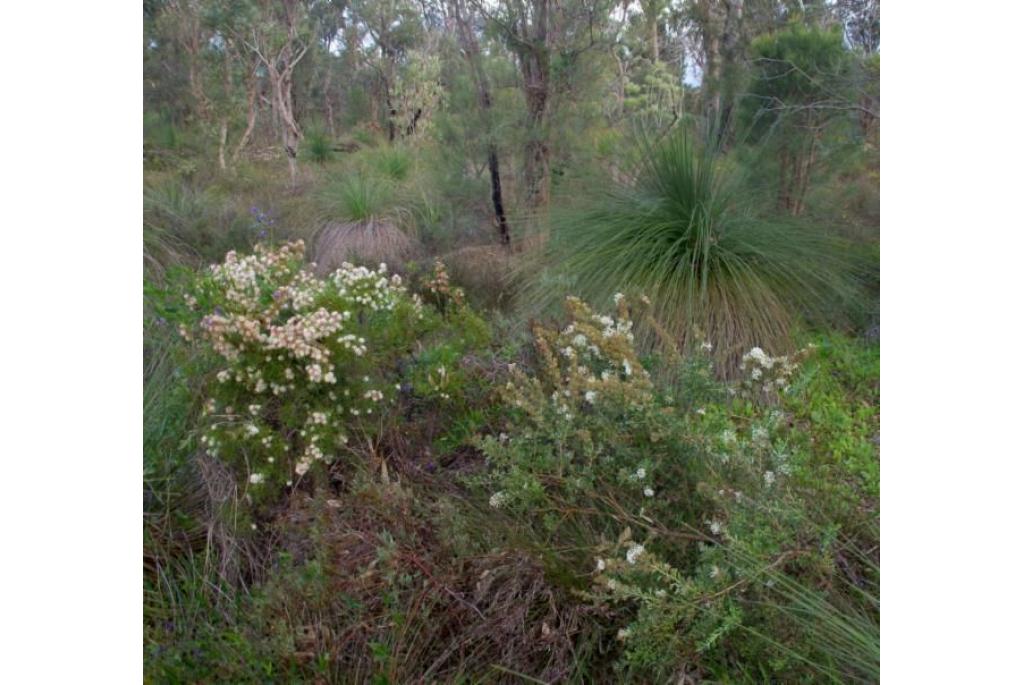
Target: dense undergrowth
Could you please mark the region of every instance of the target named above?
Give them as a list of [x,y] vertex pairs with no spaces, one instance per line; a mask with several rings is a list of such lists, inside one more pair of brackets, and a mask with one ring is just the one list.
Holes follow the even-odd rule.
[[171,267],[150,290],[145,379],[145,644],[147,678],[154,682],[692,682],[846,682],[878,679],[878,345],[838,334],[808,336],[796,354],[776,358],[756,347],[743,357],[741,379],[725,384],[714,374],[712,343],[676,353],[638,351],[633,330],[651,311],[645,300],[568,301],[562,317],[521,332],[501,317],[480,317],[440,264],[400,279],[350,265],[324,278],[306,272],[300,243],[230,256],[215,268]]
[[879,75],[877,2],[873,3],[772,3],[740,13],[728,3],[640,3],[586,7],[578,3],[220,2],[146,2],[144,28],[144,651],[147,682],[482,683],[760,683],[877,682],[879,678],[879,390],[878,263]]

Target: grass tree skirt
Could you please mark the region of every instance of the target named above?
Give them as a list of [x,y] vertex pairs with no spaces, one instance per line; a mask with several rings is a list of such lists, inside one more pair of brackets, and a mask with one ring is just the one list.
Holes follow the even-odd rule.
[[346,262],[358,265],[375,266],[383,262],[393,271],[400,271],[409,260],[415,258],[420,252],[420,244],[387,219],[371,219],[364,221],[342,222],[328,222],[316,235],[313,242],[313,257],[317,273],[321,275],[332,272]]

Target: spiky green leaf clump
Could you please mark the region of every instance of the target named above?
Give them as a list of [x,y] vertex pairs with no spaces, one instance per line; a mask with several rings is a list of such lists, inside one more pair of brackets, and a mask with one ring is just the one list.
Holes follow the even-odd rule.
[[605,302],[617,291],[648,295],[657,329],[684,347],[710,340],[720,362],[736,362],[743,351],[757,345],[778,351],[789,347],[790,329],[802,314],[826,315],[834,305],[852,294],[854,284],[840,245],[823,233],[792,222],[757,218],[743,203],[734,174],[708,152],[695,148],[684,134],[676,134],[657,144],[644,143],[642,159],[631,181],[590,194],[574,208],[552,215],[551,236],[543,252],[560,287],[552,287],[552,278],[540,279],[523,298],[532,307],[543,307],[558,299],[566,289],[592,302]]
[[320,131],[311,131],[306,134],[303,142],[308,156],[314,162],[322,165],[329,161],[333,158],[334,154],[331,141],[328,135]]
[[349,221],[366,221],[378,216],[389,208],[390,192],[385,181],[364,173],[354,173],[343,177],[340,181],[330,184],[324,192],[324,203],[331,218]]
[[400,147],[389,147],[374,153],[373,157],[375,169],[385,177],[394,181],[403,181],[408,177],[413,165],[413,158],[407,149]]

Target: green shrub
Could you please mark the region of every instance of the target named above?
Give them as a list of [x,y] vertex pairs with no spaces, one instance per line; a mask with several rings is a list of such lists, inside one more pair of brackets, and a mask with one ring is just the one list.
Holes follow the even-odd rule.
[[537,325],[534,329],[537,362],[533,369],[514,368],[503,395],[508,421],[505,434],[485,438],[480,444],[493,468],[479,481],[487,489],[492,507],[511,512],[536,538],[548,540],[552,548],[575,550],[566,556],[551,551],[549,559],[577,584],[592,570],[594,547],[601,539],[614,540],[628,526],[645,527],[644,517],[661,510],[677,528],[699,518],[699,504],[695,496],[694,443],[685,436],[686,420],[660,398],[634,350],[632,327],[624,300],[619,298],[619,318],[595,314],[579,299],[569,298],[565,304],[571,318],[568,326],[560,331]]
[[[607,609],[614,622],[606,627],[621,642],[620,677],[645,682],[674,680],[687,671],[756,681],[771,676],[790,683],[870,677],[872,663],[877,663],[877,596],[869,589],[878,577],[866,552],[878,543],[870,532],[871,513],[855,513],[877,509],[877,491],[857,473],[878,454],[855,451],[856,460],[835,459],[836,440],[821,441],[815,425],[804,424],[805,406],[821,406],[807,392],[836,394],[820,365],[834,366],[832,357],[816,358],[823,345],[790,357],[771,356],[756,347],[742,356],[743,379],[718,393],[707,388],[709,357],[685,359],[684,387],[670,390],[690,395],[685,383],[694,380],[694,401],[678,400],[658,388],[636,357],[628,307],[620,296],[618,318],[597,316],[578,299],[569,298],[570,325],[561,330],[535,326],[536,362],[528,369],[515,368],[503,393],[507,420],[500,434],[480,441],[491,468],[473,480],[495,510],[508,514],[506,534],[491,536],[528,549],[542,559],[551,575]],[[861,402],[870,385],[851,391]],[[832,470],[817,475],[818,468],[832,463]],[[844,484],[826,486],[822,477]]]
[[[865,415],[856,461],[837,458],[831,423],[804,422],[809,409],[838,402],[838,385],[848,387],[843,399],[867,405],[873,391],[869,383],[851,387],[851,356],[866,364],[855,371],[870,379],[870,350],[856,353],[845,343],[843,357],[837,358],[827,342],[805,350],[800,359],[771,357],[756,348],[744,356],[745,379],[732,389],[733,400],[699,407],[687,433],[701,455],[694,465],[704,513],[698,522],[706,538],[692,548],[696,556],[684,557],[662,536],[654,535],[638,542],[620,541],[617,555],[603,558],[593,597],[638,610],[622,635],[627,648],[623,664],[630,670],[661,677],[673,672],[681,655],[712,674],[747,674],[747,679],[760,680],[769,674],[786,682],[873,680],[878,676],[878,566],[871,558],[877,555],[877,477],[860,473],[866,464],[878,462],[877,450],[870,449],[871,417]],[[656,530],[663,522],[656,512],[648,513]],[[633,551],[632,562],[621,554]]]

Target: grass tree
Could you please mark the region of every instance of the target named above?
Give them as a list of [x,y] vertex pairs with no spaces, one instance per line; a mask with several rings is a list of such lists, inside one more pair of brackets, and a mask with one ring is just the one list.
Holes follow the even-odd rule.
[[549,268],[549,278],[535,280],[522,295],[532,311],[537,314],[569,291],[592,302],[607,302],[618,291],[645,295],[651,300],[651,317],[646,336],[659,335],[685,347],[711,341],[719,361],[730,367],[746,349],[757,346],[778,350],[788,348],[791,328],[802,315],[826,314],[832,305],[852,292],[855,284],[843,252],[834,240],[791,220],[763,219],[746,208],[735,177],[712,154],[696,148],[684,134],[675,133],[660,143],[644,142],[640,163],[630,180],[586,194],[575,206],[552,214],[551,238],[541,250]]

